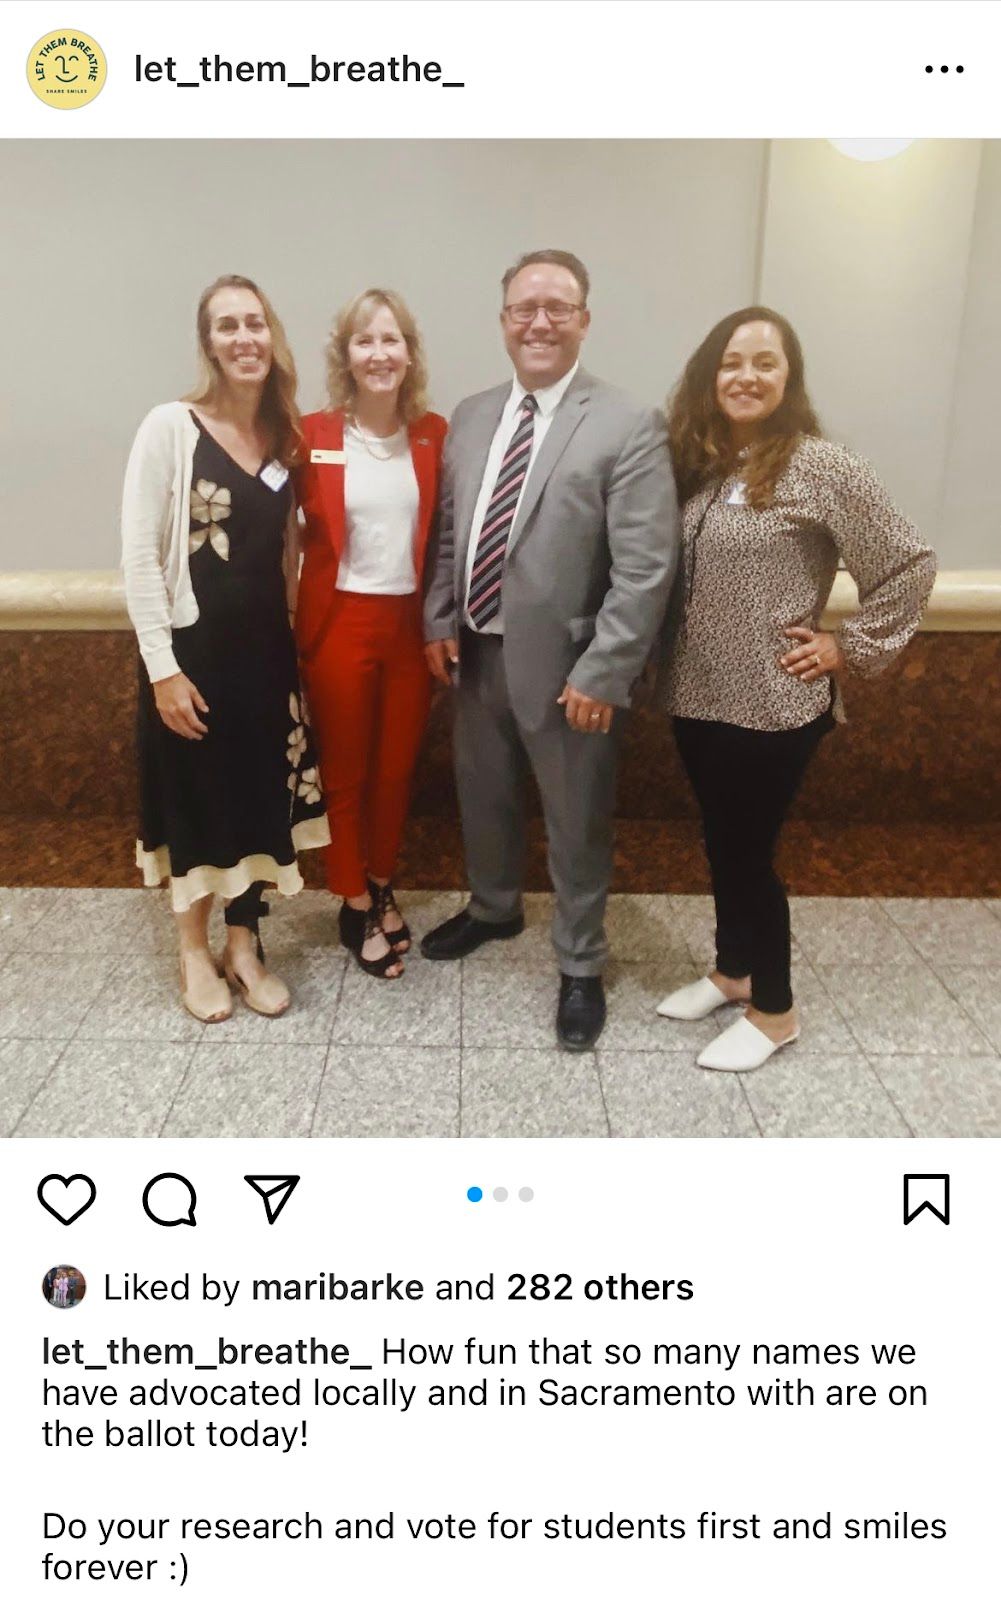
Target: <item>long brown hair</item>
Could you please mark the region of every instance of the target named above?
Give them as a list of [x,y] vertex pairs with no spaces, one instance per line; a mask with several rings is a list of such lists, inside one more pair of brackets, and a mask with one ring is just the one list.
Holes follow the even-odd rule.
[[407,345],[409,363],[397,397],[398,414],[404,423],[410,425],[426,414],[428,407],[428,376],[424,347],[416,322],[405,301],[395,291],[379,288],[369,288],[357,294],[338,312],[326,346],[328,396],[332,409],[351,409],[355,388],[350,369],[348,346],[352,335],[367,325],[380,307],[386,307],[395,319]]
[[692,355],[668,403],[668,421],[671,452],[681,501],[686,501],[709,481],[723,479],[733,470],[738,454],[728,421],[719,408],[715,385],[725,350],[737,329],[750,322],[767,322],[777,328],[790,369],[782,402],[765,423],[740,465],[747,504],[760,510],[773,502],[775,487],[802,436],[820,436],[822,430],[806,391],[802,345],[788,320],[767,306],[750,306],[734,312],[717,323]]
[[287,467],[296,461],[302,441],[299,410],[296,403],[297,371],[284,329],[270,301],[256,283],[243,275],[227,274],[219,277],[203,291],[198,304],[196,323],[199,347],[200,373],[194,391],[185,398],[195,404],[213,403],[219,391],[219,371],[211,355],[210,338],[211,328],[210,305],[214,295],[223,288],[241,288],[251,291],[260,302],[271,337],[272,363],[262,392],[260,416],[268,432],[269,447],[274,456]]

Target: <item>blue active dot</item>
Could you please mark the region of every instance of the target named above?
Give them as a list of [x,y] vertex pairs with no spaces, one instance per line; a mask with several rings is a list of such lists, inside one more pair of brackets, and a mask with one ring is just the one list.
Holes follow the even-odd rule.
[[475,1203],[483,1199],[483,1190],[477,1186],[472,1186],[467,1191],[467,1196],[468,1200]]

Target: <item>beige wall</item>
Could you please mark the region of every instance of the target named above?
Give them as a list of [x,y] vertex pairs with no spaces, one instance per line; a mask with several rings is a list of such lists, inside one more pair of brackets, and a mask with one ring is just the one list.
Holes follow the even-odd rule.
[[975,141],[919,141],[890,161],[851,161],[825,141],[797,141],[772,145],[763,235],[762,299],[787,313],[803,340],[810,386],[825,430],[871,457],[906,510],[942,549],[945,566],[980,565],[971,549],[963,560],[945,558],[946,547],[961,542],[961,528],[945,529],[940,518],[977,189],[981,145]]
[[1001,140],[983,143],[963,321],[953,388],[953,410],[941,511],[941,525],[963,529],[964,546],[979,565],[1001,568],[1001,501],[997,491],[1001,404]]
[[446,412],[462,395],[506,376],[496,325],[499,272],[522,249],[550,243],[578,250],[592,270],[594,322],[586,360],[599,373],[657,404],[695,343],[718,316],[762,292],[801,323],[814,398],[831,431],[868,455],[952,568],[1001,566],[988,478],[1001,332],[996,288],[1001,264],[1001,145],[924,141],[893,161],[867,166],[846,160],[823,141],[501,142],[7,141],[0,149],[6,216],[0,268],[5,294],[3,473],[0,570],[103,569],[117,563],[117,507],[123,461],[137,422],[150,405],[183,392],[194,376],[192,311],[201,287],[222,270],[258,277],[276,302],[299,360],[305,408],[322,403],[322,344],[333,308],[357,288],[380,280],[403,290],[419,315],[430,354],[435,403]]

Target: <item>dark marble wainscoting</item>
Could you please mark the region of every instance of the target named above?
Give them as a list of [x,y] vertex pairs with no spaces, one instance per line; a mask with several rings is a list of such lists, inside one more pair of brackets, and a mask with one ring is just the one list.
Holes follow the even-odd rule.
[[[788,883],[797,894],[998,895],[1001,891],[1001,634],[922,633],[895,670],[872,682],[850,682],[846,693],[850,722],[825,740],[804,785],[783,838],[782,863]],[[132,751],[138,656],[130,633],[110,632],[0,632],[0,883],[134,886],[135,778]],[[694,807],[663,717],[641,706],[631,718],[620,780],[615,890],[639,892],[700,892],[708,888]],[[451,770],[448,696],[436,700],[416,780],[400,882],[417,887],[456,887],[462,884],[461,848]],[[538,805],[533,796],[528,887],[547,887]],[[314,851],[303,861],[309,883],[323,882]]]

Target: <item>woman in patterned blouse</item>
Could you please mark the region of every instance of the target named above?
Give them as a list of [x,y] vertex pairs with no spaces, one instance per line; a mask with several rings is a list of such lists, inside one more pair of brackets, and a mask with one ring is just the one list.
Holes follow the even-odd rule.
[[[669,408],[671,446],[684,516],[683,614],[660,688],[700,808],[716,909],[716,964],[712,973],[670,994],[657,1009],[664,1016],[696,1020],[731,1001],[745,1004],[745,1012],[698,1056],[699,1066],[748,1071],[800,1036],[790,985],[789,903],[772,863],[781,825],[813,752],[834,721],[845,720],[837,678],[848,671],[871,677],[884,669],[912,638],[934,580],[935,556],[889,499],[867,462],[824,438],[806,392],[801,345],[788,321],[768,308],[755,306],[731,314],[715,326],[689,361]],[[840,559],[858,584],[859,610],[833,634],[818,628]]]

